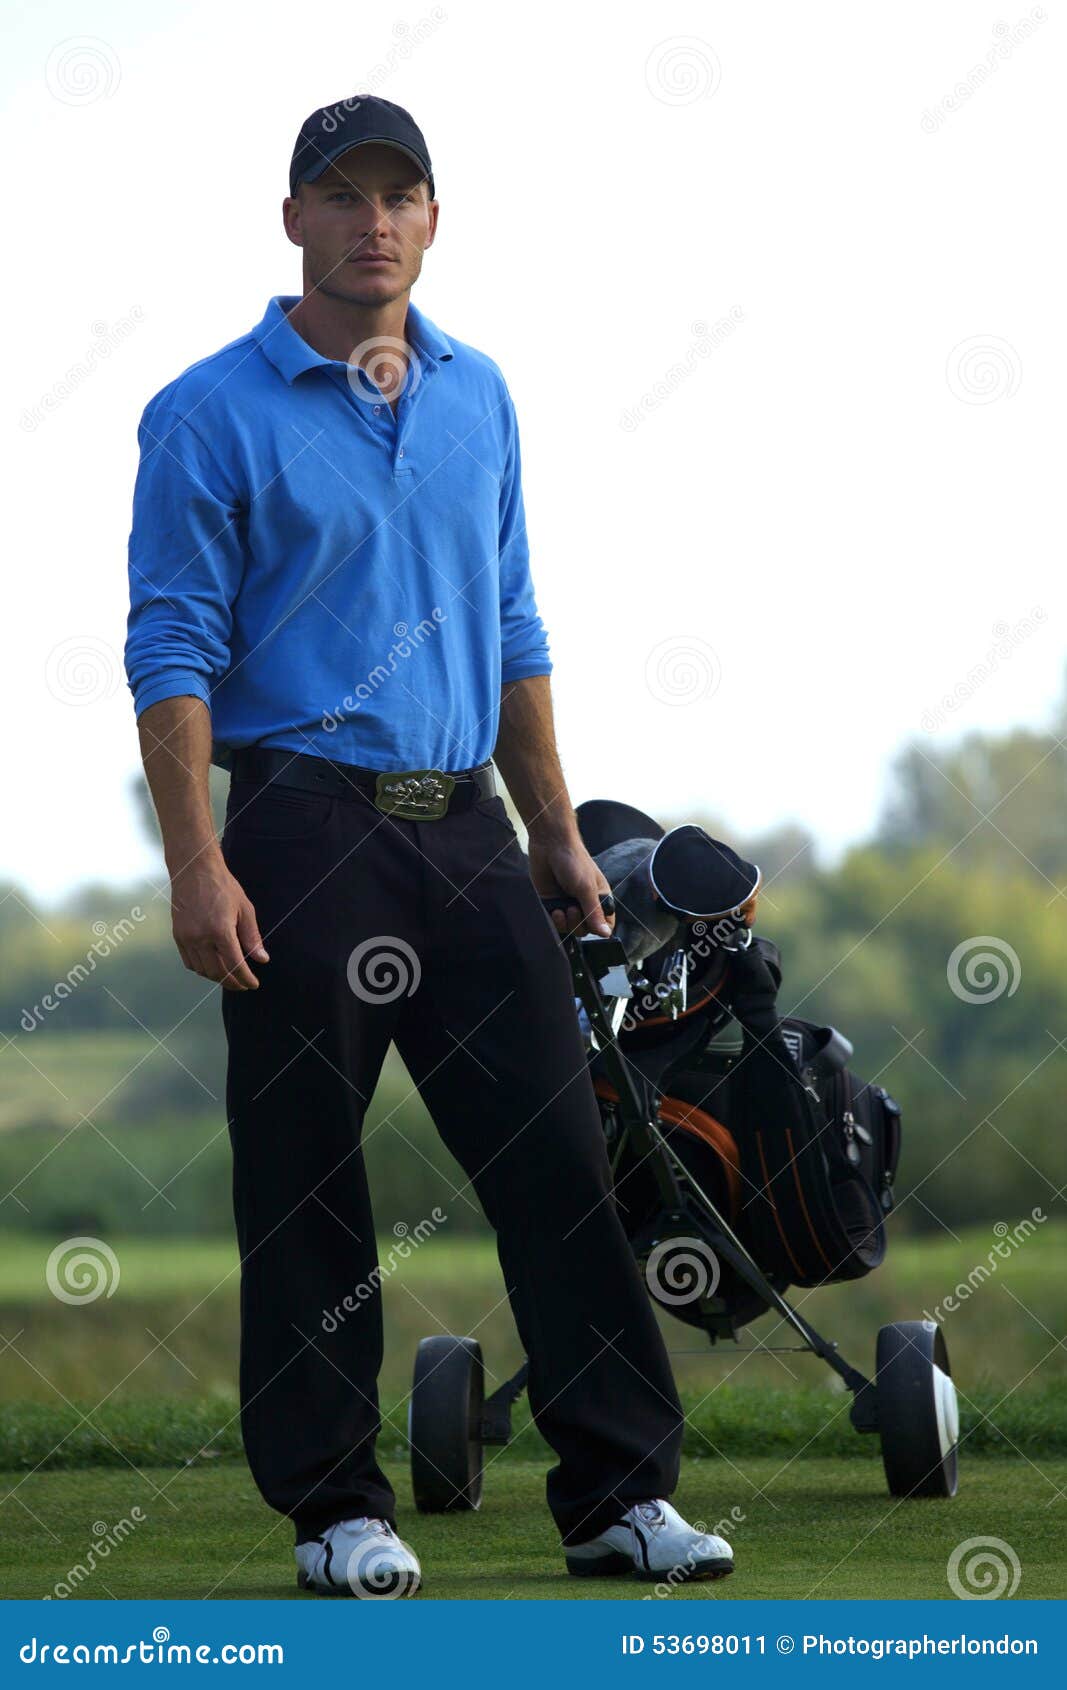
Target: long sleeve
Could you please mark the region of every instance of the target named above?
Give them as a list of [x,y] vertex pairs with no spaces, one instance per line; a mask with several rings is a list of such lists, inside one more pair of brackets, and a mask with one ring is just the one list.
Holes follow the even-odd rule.
[[189,693],[210,703],[211,687],[228,669],[233,603],[241,582],[245,556],[240,534],[241,499],[234,482],[205,444],[191,422],[182,417],[164,391],[147,405],[137,432],[141,455],[135,486],[129,552],[130,606],[124,662],[137,716],[163,698]]
[[517,421],[513,404],[509,395],[505,408],[508,430],[508,446],[505,472],[501,480],[499,557],[502,681],[506,682],[532,675],[551,673],[552,668],[546,632],[537,609],[530,568],[521,480],[521,460]]

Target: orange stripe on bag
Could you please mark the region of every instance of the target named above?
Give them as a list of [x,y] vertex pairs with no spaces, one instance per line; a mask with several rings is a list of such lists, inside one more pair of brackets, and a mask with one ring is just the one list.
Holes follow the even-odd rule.
[[[659,1115],[666,1124],[681,1128],[706,1143],[716,1152],[722,1165],[727,1187],[731,1222],[736,1218],[740,1201],[740,1161],[736,1142],[726,1126],[708,1112],[673,1097],[664,1097],[659,1104]],[[618,1092],[605,1080],[598,1078],[594,1082],[594,1089],[597,1095],[610,1102],[618,1102]]]
[[783,1245],[794,1268],[801,1278],[805,1277],[805,1271],[797,1261],[790,1246],[789,1241],[783,1228],[777,1207],[775,1202],[763,1146],[762,1132],[757,1129],[756,1138],[759,1157],[764,1179],[764,1195],[771,1207],[777,1229]]
[[833,1272],[833,1265],[823,1249],[817,1233],[813,1225],[799,1178],[791,1129],[787,1128],[786,1135],[795,1185],[799,1202],[812,1240],[828,1271]]

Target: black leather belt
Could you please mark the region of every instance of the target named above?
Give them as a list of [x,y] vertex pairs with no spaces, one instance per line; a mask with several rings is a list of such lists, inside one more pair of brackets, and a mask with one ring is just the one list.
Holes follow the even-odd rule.
[[296,787],[349,798],[365,797],[384,813],[411,820],[432,820],[470,808],[476,800],[496,796],[494,773],[490,762],[462,772],[425,769],[398,771],[377,771],[311,754],[294,753],[281,748],[249,747],[233,751],[231,769],[232,780]]

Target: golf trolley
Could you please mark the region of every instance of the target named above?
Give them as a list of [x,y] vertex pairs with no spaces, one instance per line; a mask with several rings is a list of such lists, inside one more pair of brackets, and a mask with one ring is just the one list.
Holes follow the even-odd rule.
[[[852,1395],[850,1420],[857,1433],[878,1433],[888,1489],[896,1497],[952,1497],[957,1489],[958,1410],[944,1336],[932,1320],[899,1321],[879,1329],[873,1380],[854,1367],[787,1300],[784,1289],[860,1277],[882,1261],[899,1141],[899,1108],[881,1087],[864,1087],[846,1067],[853,1048],[840,1033],[776,1014],[775,997],[782,976],[776,947],[750,930],[760,871],[694,826],[665,830],[632,807],[594,800],[577,811],[584,842],[614,889],[603,907],[619,911],[613,936],[571,935],[563,941],[571,964],[578,1012],[607,1143],[616,1205],[654,1302],[717,1345],[763,1314],[775,1310],[807,1350],[834,1371]],[[482,1492],[484,1446],[509,1442],[512,1408],[528,1382],[528,1363],[487,1397],[481,1346],[473,1337],[435,1335],[418,1344],[408,1421],[414,1500],[421,1513],[477,1509]],[[570,899],[544,899],[546,908],[565,908]]]

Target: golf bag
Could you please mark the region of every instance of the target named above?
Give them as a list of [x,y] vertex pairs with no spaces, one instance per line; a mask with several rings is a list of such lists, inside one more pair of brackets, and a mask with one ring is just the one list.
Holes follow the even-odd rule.
[[779,1018],[775,1004],[782,973],[776,946],[757,937],[749,948],[720,959],[714,991],[693,1019],[703,1021],[703,1037],[686,1039],[687,1051],[662,1072],[660,1118],[669,1145],[727,1220],[776,1288],[811,1286],[861,1277],[882,1263],[886,1247],[884,1218],[894,1204],[892,1188],[900,1151],[900,1107],[883,1087],[865,1083],[846,1066],[852,1047],[838,1031],[793,1017]]

